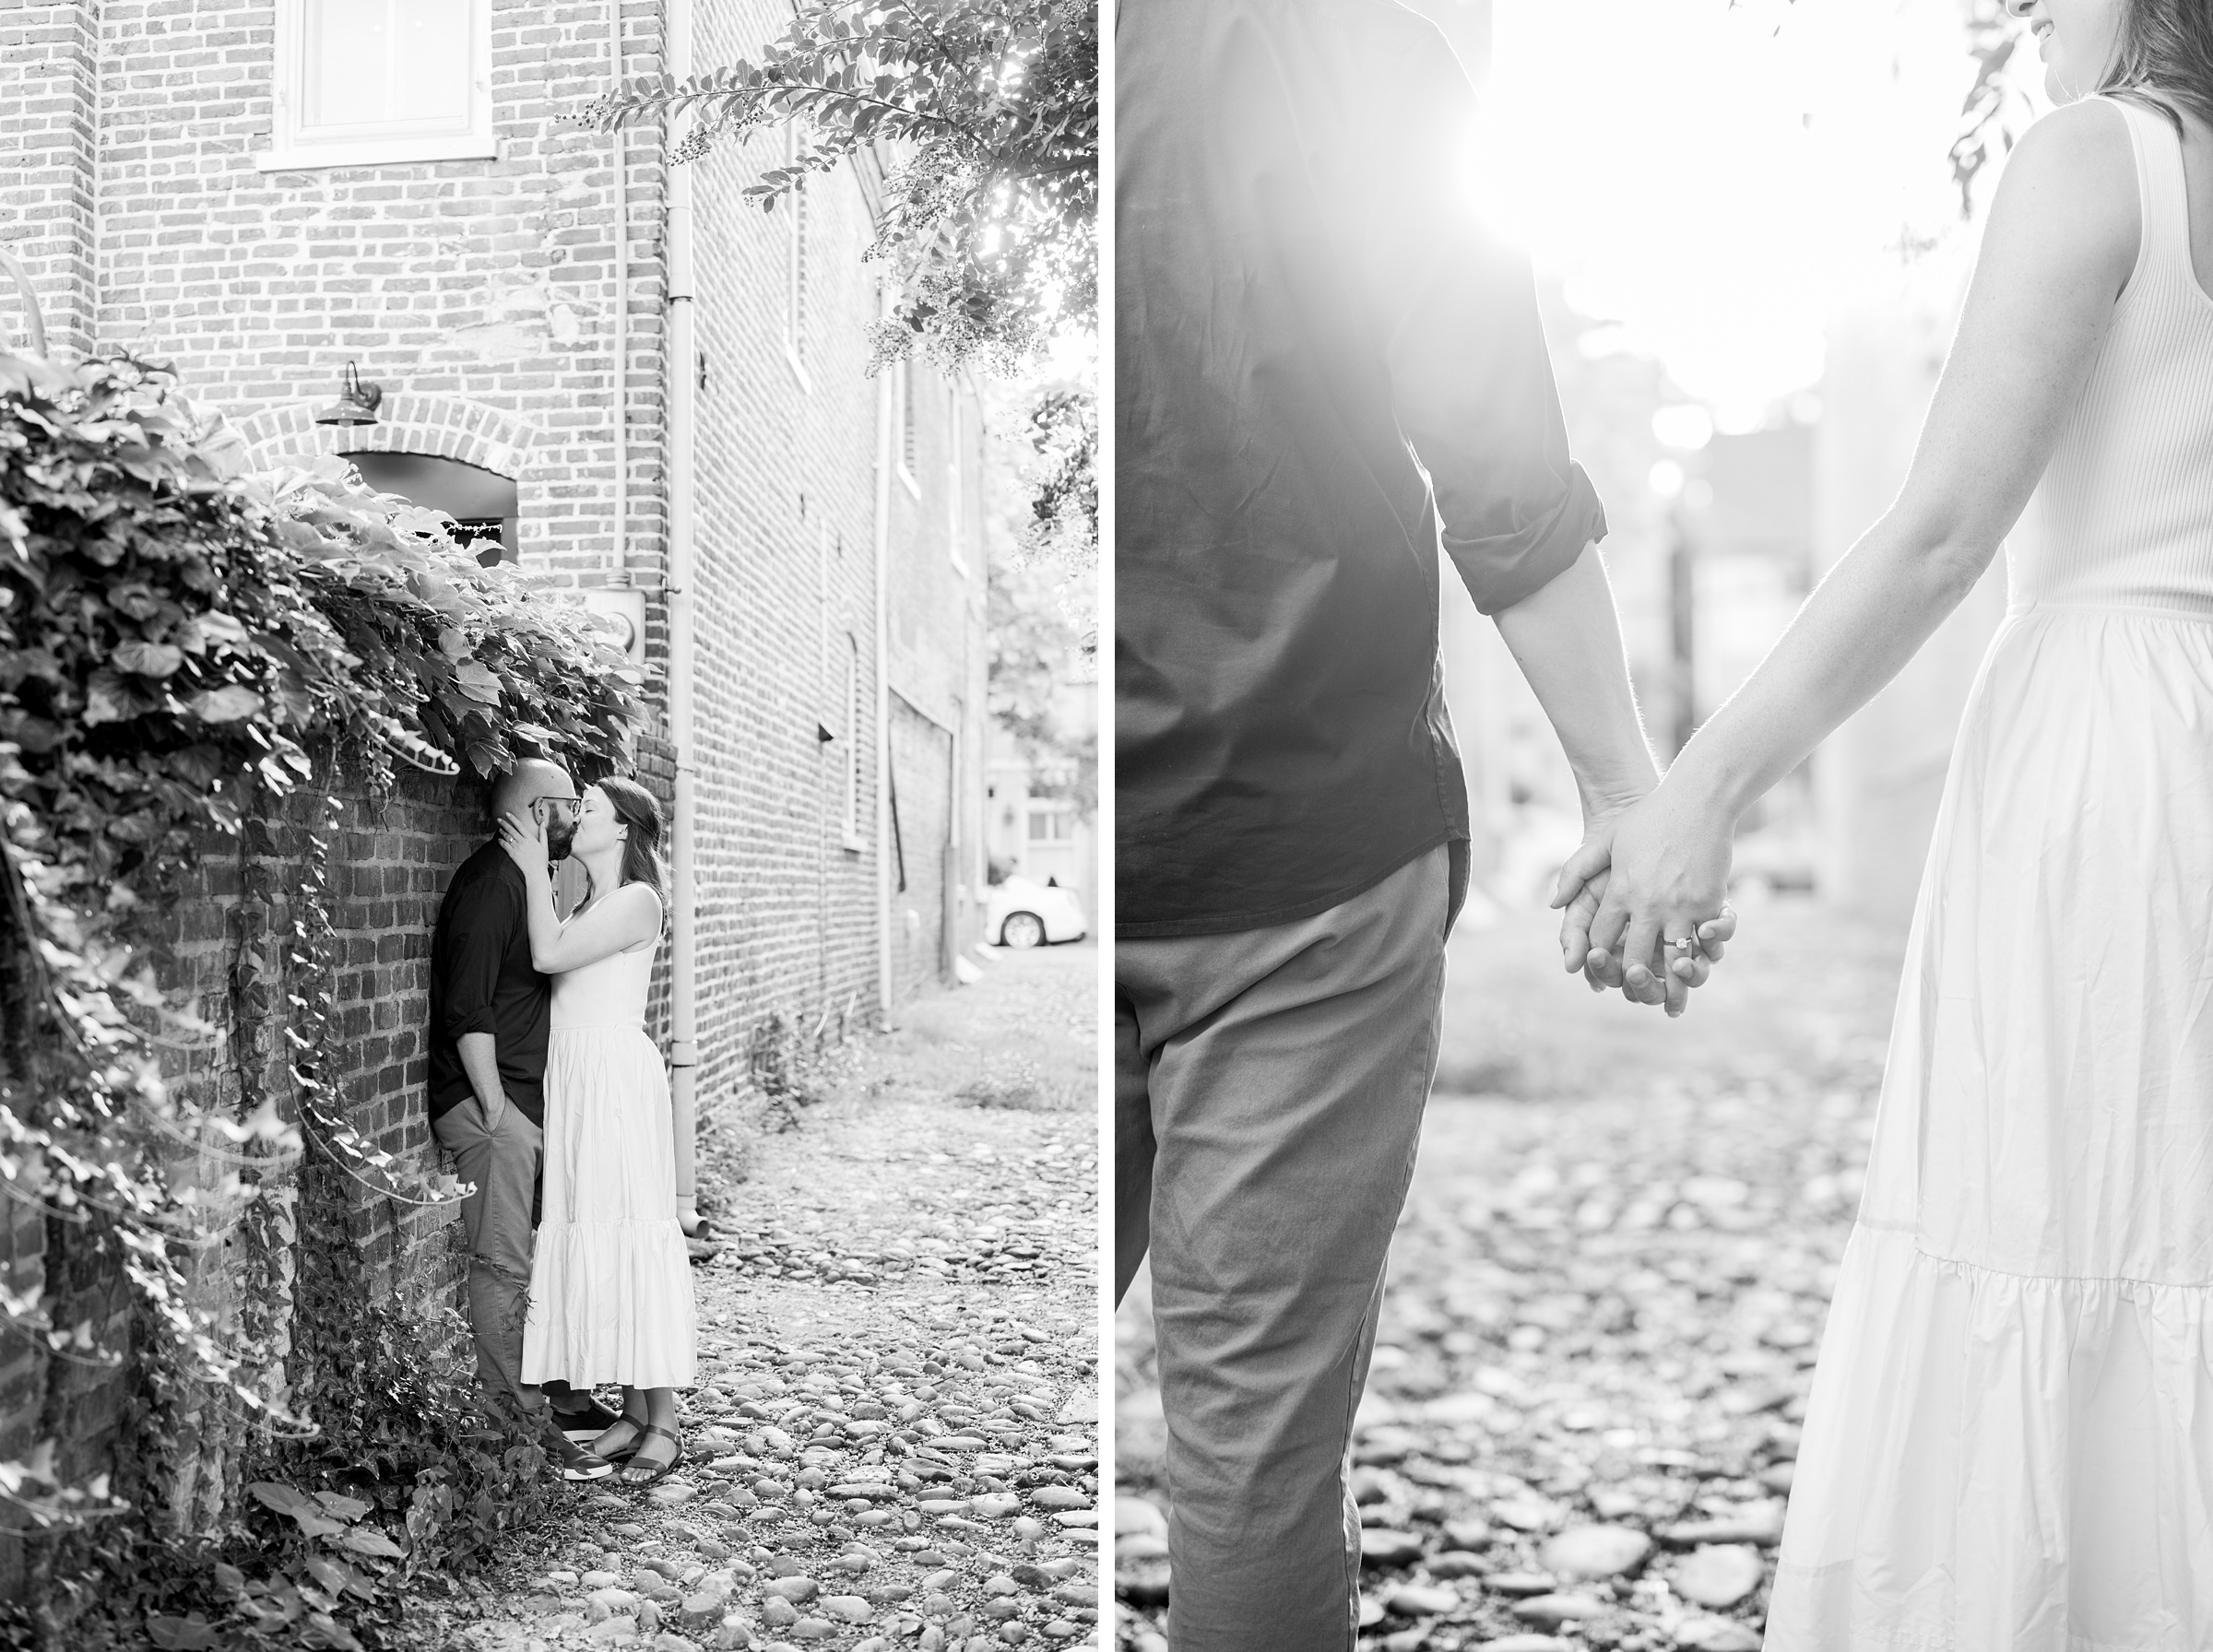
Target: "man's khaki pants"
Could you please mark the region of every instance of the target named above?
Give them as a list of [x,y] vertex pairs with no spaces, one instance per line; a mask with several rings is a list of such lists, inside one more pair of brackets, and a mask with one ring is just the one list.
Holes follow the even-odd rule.
[[530,1410],[539,1403],[538,1390],[522,1384],[519,1372],[532,1264],[534,1203],[542,1150],[542,1133],[510,1100],[493,1131],[485,1130],[481,1104],[471,1096],[433,1120],[432,1134],[456,1161],[456,1174],[477,1189],[462,1202],[461,1212],[471,1259],[467,1282],[467,1313],[477,1349],[479,1382],[487,1397],[511,1395]]
[[1355,1639],[1359,1528],[1346,1483],[1352,1426],[1372,1349],[1389,1244],[1412,1176],[1420,1121],[1436,1062],[1447,937],[1465,865],[1448,844],[1426,854],[1370,890],[1314,918],[1229,935],[1116,942],[1118,1299],[1148,1249],[1167,1447],[1173,1652],[1348,1652]]

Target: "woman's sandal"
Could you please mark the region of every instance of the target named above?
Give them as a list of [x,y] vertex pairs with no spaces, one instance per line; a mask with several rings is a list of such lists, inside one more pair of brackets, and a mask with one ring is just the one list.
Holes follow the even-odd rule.
[[671,1459],[665,1464],[649,1466],[643,1472],[633,1461],[637,1447],[633,1446],[622,1456],[617,1476],[618,1483],[636,1489],[643,1489],[658,1482],[686,1460],[681,1440],[673,1431],[650,1424],[644,1429],[644,1435],[657,1435],[671,1442],[676,1448]]
[[[632,1439],[609,1450],[601,1451],[594,1448],[595,1455],[610,1463],[620,1465],[628,1461],[643,1445],[645,1434],[652,1432],[650,1426],[624,1413],[616,1422],[629,1426],[635,1432]],[[607,1432],[610,1432],[616,1424],[609,1424]]]

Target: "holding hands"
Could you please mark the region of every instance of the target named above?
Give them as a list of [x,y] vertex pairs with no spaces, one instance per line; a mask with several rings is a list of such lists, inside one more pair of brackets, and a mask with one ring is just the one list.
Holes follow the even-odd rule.
[[1585,840],[1561,869],[1551,905],[1565,908],[1560,937],[1565,969],[1582,973],[1594,992],[1616,986],[1633,1002],[1663,1005],[1670,1017],[1683,1014],[1691,990],[1704,984],[1735,932],[1736,915],[1725,902],[1734,824],[1720,809],[1665,782],[1643,796],[1587,820]]

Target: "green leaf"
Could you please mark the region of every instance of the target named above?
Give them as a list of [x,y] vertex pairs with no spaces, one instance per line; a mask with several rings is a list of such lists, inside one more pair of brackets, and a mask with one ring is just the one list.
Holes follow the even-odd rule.
[[372,1511],[372,1504],[330,1491],[322,1491],[314,1494],[325,1511],[335,1516],[349,1521],[358,1521]]
[[455,669],[454,676],[456,686],[470,698],[496,705],[502,698],[504,686],[500,677],[477,660],[464,660]]
[[355,1528],[346,1531],[340,1541],[341,1547],[354,1552],[382,1558],[405,1559],[405,1552],[382,1532],[369,1528]]
[[139,714],[148,707],[142,695],[115,672],[102,669],[94,673],[88,684],[86,704],[81,718],[89,726],[125,720]]
[[165,1652],[211,1652],[223,1646],[223,1642],[216,1629],[199,1613],[195,1612],[187,1617],[154,1616],[148,1619],[148,1633],[155,1646]]
[[238,685],[231,685],[217,689],[205,690],[189,698],[185,703],[204,722],[217,724],[238,721],[260,714],[264,705],[262,696],[254,690]]
[[159,678],[170,677],[183,666],[183,651],[172,645],[134,641],[120,644],[110,658],[120,671]]
[[[302,1511],[314,1512],[318,1506],[311,1498],[292,1486],[279,1482],[257,1481],[247,1485],[247,1493],[267,1507],[281,1515],[293,1516]],[[255,967],[259,968],[259,960],[254,960]]]

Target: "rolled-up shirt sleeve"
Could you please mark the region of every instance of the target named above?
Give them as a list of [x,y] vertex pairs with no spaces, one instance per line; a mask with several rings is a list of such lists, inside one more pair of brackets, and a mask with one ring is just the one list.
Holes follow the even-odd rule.
[[1458,62],[1443,50],[1411,66],[1407,108],[1420,122],[1404,140],[1413,161],[1391,194],[1392,231],[1380,239],[1392,265],[1383,275],[1393,407],[1402,433],[1431,479],[1443,542],[1480,611],[1492,615],[1528,597],[1562,572],[1607,530],[1602,503],[1583,470],[1571,458],[1528,259],[1485,229],[1473,206],[1467,167],[1510,163],[1509,157],[1471,155],[1474,99]]
[[443,1034],[453,1041],[471,1032],[496,1033],[494,1005],[504,956],[519,915],[499,880],[484,879],[463,891],[449,931],[443,1008]]

